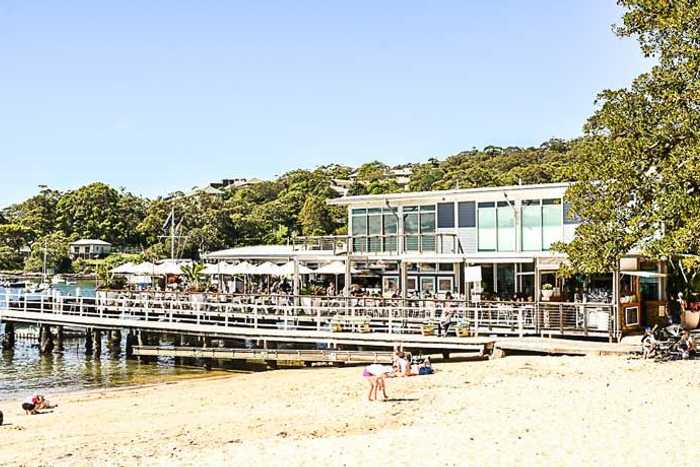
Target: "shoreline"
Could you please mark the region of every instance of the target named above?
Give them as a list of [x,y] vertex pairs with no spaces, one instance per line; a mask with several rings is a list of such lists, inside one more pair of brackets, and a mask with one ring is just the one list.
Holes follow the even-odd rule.
[[367,385],[361,376],[362,367],[293,369],[188,380],[142,386],[70,393],[51,401],[59,405],[53,412],[39,416],[24,416],[17,401],[0,402],[7,426],[0,427],[0,464],[4,466],[153,465],[275,465],[284,460],[285,465],[364,465],[371,463],[391,465],[596,465],[601,463],[638,466],[654,456],[683,466],[693,460],[685,458],[687,429],[695,425],[693,408],[700,403],[693,374],[700,368],[700,361],[658,363],[617,357],[543,357],[519,356],[480,362],[437,363],[435,375],[388,379],[389,402],[367,402]]

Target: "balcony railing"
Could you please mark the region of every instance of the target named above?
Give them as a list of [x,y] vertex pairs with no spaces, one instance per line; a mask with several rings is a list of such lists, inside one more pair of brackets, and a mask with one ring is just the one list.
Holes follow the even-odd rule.
[[389,234],[341,236],[307,237],[298,237],[294,239],[294,248],[306,250],[331,250],[337,253],[347,252],[348,246],[352,254],[387,254],[418,253],[451,254],[458,254],[463,252],[457,234],[445,233],[432,233],[428,234]]

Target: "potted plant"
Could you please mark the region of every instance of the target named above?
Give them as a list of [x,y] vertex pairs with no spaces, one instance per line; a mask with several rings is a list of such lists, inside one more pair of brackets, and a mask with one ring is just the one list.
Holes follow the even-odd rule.
[[542,293],[542,300],[545,301],[549,301],[551,298],[554,292],[554,288],[552,284],[547,283],[542,286],[541,295]]
[[435,334],[435,325],[432,323],[427,322],[429,323],[423,323],[421,327],[421,332],[423,336],[434,336]]
[[455,328],[455,332],[457,337],[469,337],[470,335],[470,328],[467,322],[465,321],[460,321],[456,324]]

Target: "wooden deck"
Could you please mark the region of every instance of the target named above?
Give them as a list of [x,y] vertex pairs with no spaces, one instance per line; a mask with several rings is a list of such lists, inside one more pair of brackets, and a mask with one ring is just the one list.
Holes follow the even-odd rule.
[[529,352],[553,355],[581,355],[590,356],[621,355],[621,356],[641,353],[641,345],[636,344],[611,343],[585,340],[562,339],[527,337],[521,338],[505,338],[497,339],[494,344],[494,349],[496,352],[501,351],[506,353],[511,352]]

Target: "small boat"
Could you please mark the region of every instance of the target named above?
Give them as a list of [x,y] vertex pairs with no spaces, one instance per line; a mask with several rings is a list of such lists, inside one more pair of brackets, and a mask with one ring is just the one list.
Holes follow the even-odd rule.
[[51,283],[54,285],[65,284],[67,283],[65,279],[61,276],[60,275],[56,275],[51,279]]

